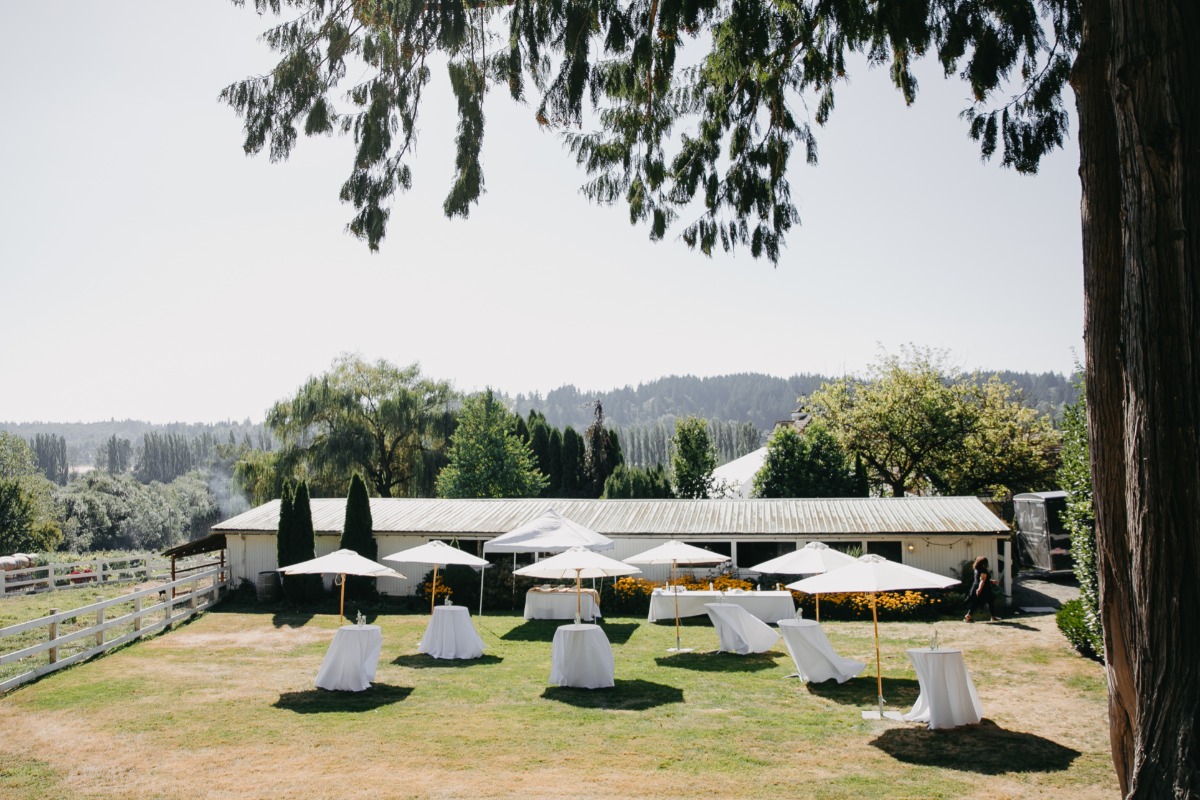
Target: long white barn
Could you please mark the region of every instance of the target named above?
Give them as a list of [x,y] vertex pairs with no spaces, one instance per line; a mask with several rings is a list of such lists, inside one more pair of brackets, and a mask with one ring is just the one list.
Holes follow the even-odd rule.
[[[743,569],[816,540],[839,547],[854,546],[896,561],[949,576],[965,561],[986,555],[999,573],[1004,594],[1011,595],[1012,552],[1009,527],[975,497],[905,497],[901,498],[663,500],[483,499],[371,499],[373,525],[381,558],[435,539],[453,540],[465,550],[482,554],[482,543],[532,520],[549,508],[614,540],[616,549],[606,554],[621,560],[674,538],[732,556],[734,566]],[[256,582],[258,573],[275,569],[279,504],[278,499],[217,524],[211,532],[225,535],[232,580]],[[337,549],[344,522],[345,499],[312,499],[311,504],[318,557]],[[416,565],[405,570],[408,580],[380,579],[379,591],[395,595],[411,594],[426,570]],[[669,567],[644,567],[644,578],[665,580]]]

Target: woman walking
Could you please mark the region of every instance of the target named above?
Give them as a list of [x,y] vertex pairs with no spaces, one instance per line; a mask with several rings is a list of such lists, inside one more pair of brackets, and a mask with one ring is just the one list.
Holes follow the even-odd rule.
[[972,584],[968,599],[968,609],[963,621],[968,622],[973,622],[973,612],[986,602],[992,620],[995,621],[999,619],[995,611],[995,602],[988,560],[985,556],[980,556],[975,561],[973,566],[974,572]]

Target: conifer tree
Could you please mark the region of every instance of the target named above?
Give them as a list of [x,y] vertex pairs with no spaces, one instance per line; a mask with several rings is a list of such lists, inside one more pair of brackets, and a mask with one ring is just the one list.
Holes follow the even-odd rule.
[[[307,482],[301,481],[296,488],[292,507],[288,552],[289,564],[295,564],[315,558],[315,533],[313,525]],[[284,583],[285,593],[292,602],[301,603],[313,600],[319,595],[322,580],[320,575],[298,575],[289,577]]]
[[[351,550],[375,562],[378,556],[378,545],[374,535],[373,522],[369,497],[365,483],[360,475],[356,473],[352,477],[347,499],[344,526],[339,548]],[[364,576],[347,576],[347,593],[354,597],[370,596],[375,593],[375,579]]]
[[578,497],[582,488],[584,479],[584,442],[582,438],[570,425],[563,429],[562,440],[562,458],[561,467],[562,475],[560,497]]

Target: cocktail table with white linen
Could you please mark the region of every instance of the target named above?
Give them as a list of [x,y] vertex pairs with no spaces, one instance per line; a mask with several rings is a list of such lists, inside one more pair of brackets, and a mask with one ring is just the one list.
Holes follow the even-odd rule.
[[813,683],[834,679],[841,684],[859,674],[865,669],[865,664],[838,655],[832,647],[819,623],[813,619],[779,619],[777,625],[794,663],[799,677],[803,681]]
[[550,683],[561,686],[594,689],[614,686],[614,658],[610,644],[603,630],[596,624],[581,623],[559,626],[553,638]]
[[920,694],[911,711],[903,716],[906,721],[928,722],[929,729],[949,728],[980,723],[982,716],[982,709],[978,695],[966,668],[961,651],[950,649],[913,648],[906,651],[914,666],[920,687]]
[[728,603],[707,603],[705,608],[718,633],[721,651],[741,654],[758,653],[768,651],[778,640],[780,636],[765,623],[755,617],[739,605]]
[[315,681],[316,687],[329,690],[350,691],[362,691],[369,688],[375,676],[382,643],[381,627],[377,625],[344,625],[339,628],[326,654]]
[[795,611],[794,598],[790,591],[734,591],[724,592],[709,590],[687,590],[676,593],[672,590],[654,589],[651,595],[648,621],[675,620],[675,604],[678,600],[678,617],[702,616],[706,613],[705,604],[710,603],[731,603],[741,606],[753,616],[766,623],[772,623],[779,619],[792,616]]
[[590,621],[600,616],[598,592],[591,589],[583,589],[577,599],[575,587],[564,587],[555,589],[536,588],[527,590],[524,619],[574,619],[578,607],[581,619]]
[[418,652],[439,659],[475,659],[483,656],[484,644],[473,624],[467,606],[444,605],[436,607],[422,639],[418,646]]

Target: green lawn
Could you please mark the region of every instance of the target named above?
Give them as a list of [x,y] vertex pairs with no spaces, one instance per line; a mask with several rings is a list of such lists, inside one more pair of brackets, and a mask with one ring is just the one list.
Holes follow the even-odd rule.
[[[557,623],[503,615],[474,618],[487,649],[484,659],[444,663],[415,653],[428,616],[380,613],[371,620],[383,627],[384,647],[374,688],[360,694],[323,692],[311,684],[338,621],[336,616],[276,613],[230,600],[188,625],[14,691],[0,701],[0,795],[6,798],[387,797],[728,797],[895,798],[1110,797],[1117,791],[1108,755],[1103,674],[1100,666],[1071,655],[1049,616],[1006,624],[937,623],[943,646],[962,648],[981,696],[986,719],[979,727],[932,732],[916,725],[863,721],[859,712],[875,703],[873,662],[863,676],[844,684],[805,685],[788,676],[793,667],[782,642],[770,653],[748,656],[713,653],[718,637],[707,624],[686,624],[683,643],[697,652],[671,655],[675,629],[625,617],[603,622],[616,656],[616,688],[592,691],[549,686],[550,644]],[[917,696],[917,682],[903,650],[928,642],[928,623],[881,624],[885,695],[891,708],[907,711]],[[864,660],[873,653],[870,623],[830,623],[824,628],[839,653]]]

